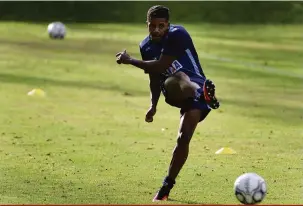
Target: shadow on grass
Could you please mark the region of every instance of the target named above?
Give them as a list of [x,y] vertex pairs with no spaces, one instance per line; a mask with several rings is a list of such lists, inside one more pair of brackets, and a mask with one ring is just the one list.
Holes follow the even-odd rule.
[[23,76],[25,75],[20,76],[11,74],[6,74],[0,73],[0,82],[5,83],[25,84],[30,85],[41,87],[42,86],[48,85],[53,86],[66,87],[82,89],[86,89],[105,90],[115,91],[121,93],[125,95],[136,96],[146,96],[150,93],[140,90],[128,89],[123,86],[125,85],[109,84],[104,82],[98,81],[86,82],[72,81],[58,80],[28,76]]
[[0,44],[5,45],[17,47],[26,51],[24,52],[28,52],[32,50],[35,50],[51,52],[68,52],[68,53],[72,52],[72,54],[76,53],[85,54],[112,54],[113,57],[121,47],[129,47],[133,45],[125,41],[115,39],[111,39],[107,38],[108,39],[88,39],[90,40],[84,39],[70,39],[67,41],[61,41],[61,42],[53,40],[48,39],[45,41],[22,41],[16,40],[0,39]]
[[204,203],[194,201],[186,200],[173,199],[169,198],[168,201],[169,202],[177,202],[183,204],[202,204]]
[[214,68],[218,75],[230,78],[243,79],[247,82],[252,80],[254,84],[258,84],[262,83],[264,85],[277,88],[281,88],[286,87],[290,89],[293,88],[298,88],[298,86],[303,86],[303,80],[302,82],[303,76],[295,73],[289,72],[285,69],[272,69],[274,68],[252,65],[249,67],[246,65],[244,65],[240,62],[235,62],[213,61],[209,61],[207,68]]
[[282,124],[291,125],[301,125],[303,117],[302,108],[303,107],[295,106],[290,106],[277,103],[279,102],[274,103],[274,100],[264,100],[264,102],[256,102],[248,100],[247,101],[241,100],[222,99],[221,102],[221,106],[223,109],[224,105],[232,105],[236,107],[242,109],[244,108],[248,111],[245,114],[254,118],[262,118],[274,121],[278,121],[284,123]]

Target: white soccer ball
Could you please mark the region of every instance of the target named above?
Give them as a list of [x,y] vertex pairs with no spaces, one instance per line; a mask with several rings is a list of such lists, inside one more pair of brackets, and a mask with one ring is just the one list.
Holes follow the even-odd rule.
[[246,204],[255,204],[259,203],[265,198],[267,191],[265,180],[262,177],[255,173],[245,173],[237,178],[234,184],[234,190],[236,197],[241,203]]
[[50,23],[47,28],[48,33],[50,38],[55,39],[63,39],[65,37],[66,33],[66,29],[64,24],[60,22],[52,22],[54,23]]

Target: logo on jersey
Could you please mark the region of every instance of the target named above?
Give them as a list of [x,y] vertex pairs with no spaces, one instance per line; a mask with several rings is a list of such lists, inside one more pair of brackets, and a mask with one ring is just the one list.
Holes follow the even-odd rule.
[[176,68],[174,69],[177,70],[178,70],[182,68],[183,67],[181,63],[176,60],[172,63],[172,67]]
[[169,76],[169,75],[173,74],[182,68],[183,68],[182,64],[178,61],[176,60],[174,61],[173,61],[172,65],[168,68],[164,74],[165,76]]

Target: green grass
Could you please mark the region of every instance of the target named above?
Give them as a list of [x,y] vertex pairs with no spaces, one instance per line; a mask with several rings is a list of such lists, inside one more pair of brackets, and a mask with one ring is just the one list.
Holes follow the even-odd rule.
[[[71,203],[136,203],[149,204],[166,173],[172,150],[174,146],[179,122],[179,110],[165,104],[162,97],[155,120],[151,125],[144,122],[144,116],[149,104],[148,77],[141,71],[130,66],[122,66],[115,63],[115,53],[126,47],[131,55],[139,57],[138,45],[147,33],[144,25],[68,25],[68,35],[64,41],[54,41],[47,38],[46,25],[12,23],[0,23],[0,79],[1,83],[0,120],[1,131],[0,136],[0,203]],[[200,124],[192,140],[189,159],[181,172],[171,196],[174,201],[167,203],[207,203],[234,204],[238,203],[233,193],[233,183],[238,176],[245,172],[256,172],[265,178],[268,186],[268,194],[263,204],[302,204],[302,187],[303,133],[302,129],[303,109],[303,72],[302,68],[303,50],[302,36],[303,30],[301,26],[193,25],[185,25],[191,33],[207,76],[215,81],[222,108],[211,113],[204,123]],[[44,98],[28,97],[26,93],[34,88],[42,88],[48,95]],[[216,150],[224,146],[229,146],[237,151],[237,155],[215,155]]]

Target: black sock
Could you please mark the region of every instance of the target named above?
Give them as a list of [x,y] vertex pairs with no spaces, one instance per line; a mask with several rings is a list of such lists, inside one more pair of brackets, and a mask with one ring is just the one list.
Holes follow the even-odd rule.
[[163,186],[167,186],[171,189],[172,189],[175,183],[175,182],[176,181],[171,178],[167,176],[166,176],[163,181]]

